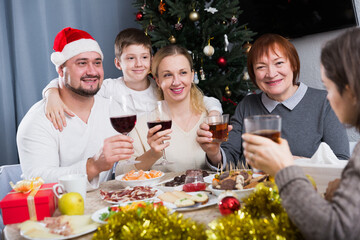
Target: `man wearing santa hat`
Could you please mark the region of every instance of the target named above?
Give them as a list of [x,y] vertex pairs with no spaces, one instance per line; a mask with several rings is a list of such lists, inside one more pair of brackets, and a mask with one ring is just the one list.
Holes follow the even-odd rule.
[[103,65],[103,54],[98,44],[91,35],[84,31],[68,27],[60,31],[55,38],[54,45],[54,51],[51,55],[51,60],[54,64],[59,75],[59,91],[61,99],[71,110],[76,116],[67,119],[67,127],[61,132],[55,129],[53,125],[45,116],[45,100],[38,101],[28,112],[22,120],[19,126],[17,136],[17,143],[21,167],[25,178],[41,177],[47,182],[57,182],[59,177],[64,175],[86,173],[88,177],[88,190],[97,188],[100,182],[108,180],[111,176],[111,170],[115,162],[122,160],[129,159],[133,152],[132,140],[129,136],[120,135],[112,128],[109,118],[109,103],[107,99],[95,95],[99,90],[104,78]]

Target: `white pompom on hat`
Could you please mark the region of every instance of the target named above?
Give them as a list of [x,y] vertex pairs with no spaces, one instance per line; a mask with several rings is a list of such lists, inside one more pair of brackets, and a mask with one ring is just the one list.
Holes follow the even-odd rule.
[[98,53],[101,55],[101,59],[103,59],[103,54],[99,45],[91,35],[87,32],[69,27],[63,29],[56,35],[53,48],[56,51],[51,54],[51,62],[55,65],[57,69],[64,63],[69,59],[81,53],[85,52],[89,52],[93,51]]

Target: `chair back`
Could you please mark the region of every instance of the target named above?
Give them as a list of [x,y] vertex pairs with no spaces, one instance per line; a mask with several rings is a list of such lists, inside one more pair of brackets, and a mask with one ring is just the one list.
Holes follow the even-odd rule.
[[[16,164],[12,165],[6,165],[0,166],[0,202],[7,194],[7,193],[11,191],[12,189],[9,183],[11,180],[14,184],[18,181],[22,180],[21,175],[22,175],[22,171],[20,165],[21,164]],[[1,240],[2,231],[4,227],[1,210],[0,212],[0,240]]]

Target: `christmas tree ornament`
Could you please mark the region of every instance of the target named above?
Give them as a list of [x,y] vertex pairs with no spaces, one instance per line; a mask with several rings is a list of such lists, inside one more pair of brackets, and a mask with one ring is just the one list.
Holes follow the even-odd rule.
[[149,31],[153,31],[155,29],[155,25],[152,24],[152,20],[150,18],[150,22],[147,28]]
[[225,57],[222,56],[218,58],[217,61],[218,66],[223,68],[227,66],[227,61]]
[[210,44],[210,40],[215,38],[211,37],[208,39],[208,45],[204,47],[203,52],[206,56],[210,57],[214,54],[215,50],[214,49]]
[[208,12],[213,14],[219,11],[217,9],[212,7],[208,7],[208,8],[203,9]]
[[227,196],[220,201],[218,205],[219,207],[220,213],[223,215],[227,215],[231,214],[240,209],[241,205],[238,199],[232,196]]
[[178,31],[180,31],[183,27],[182,23],[180,23],[181,18],[179,16],[178,21],[175,25],[174,28]]
[[202,80],[206,80],[205,72],[204,71],[202,66],[199,71],[200,73],[200,79]]
[[285,210],[282,206],[280,197],[276,185],[272,183],[265,185],[264,183],[260,183],[255,187],[254,192],[249,195],[248,198],[242,199],[244,201],[243,206],[236,214],[231,214],[217,219],[208,224],[209,228],[206,232],[209,240],[224,239],[276,239],[280,240],[291,239],[303,239],[299,231],[296,227],[290,220]]
[[224,38],[225,48],[224,49],[226,53],[228,51],[228,47],[229,43],[227,34],[224,34]]
[[194,76],[194,83],[197,84],[199,83],[199,80],[197,71],[195,71]]
[[168,40],[169,40],[170,43],[175,44],[176,42],[176,38],[172,35],[171,35]]
[[245,43],[242,47],[244,50],[246,54],[248,54],[252,46],[252,43],[251,45],[248,41],[247,43]]
[[229,23],[225,20],[223,20],[222,23],[222,25],[227,25]]
[[166,11],[165,7],[165,3],[161,0],[159,4],[158,9],[161,15]]
[[141,21],[143,17],[143,13],[142,12],[138,12],[136,15],[136,19],[137,21]]
[[203,51],[205,55],[209,57],[213,55],[215,51],[214,48],[210,45],[208,45],[204,47]]
[[249,75],[247,71],[245,71],[243,75],[243,80],[245,81],[249,81],[250,79]]
[[235,24],[239,21],[238,20],[234,14],[231,18],[231,24]]
[[190,12],[189,17],[189,19],[194,22],[199,20],[200,18],[200,14],[194,9]]
[[228,85],[227,87],[226,85],[225,90],[225,94],[228,98],[229,97],[231,96],[231,92]]
[[146,0],[144,0],[144,3],[142,7],[141,5],[141,8],[144,12],[146,5]]

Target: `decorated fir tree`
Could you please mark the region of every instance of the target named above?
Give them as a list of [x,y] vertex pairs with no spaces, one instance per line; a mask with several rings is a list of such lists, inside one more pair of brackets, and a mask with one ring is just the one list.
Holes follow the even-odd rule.
[[195,82],[201,88],[205,95],[217,97],[221,102],[225,113],[233,113],[238,102],[246,95],[251,92],[254,88],[246,73],[246,52],[251,45],[249,43],[255,34],[246,28],[246,23],[242,23],[238,21],[238,17],[242,12],[241,7],[238,0],[220,0],[208,1],[202,0],[198,1],[190,0],[156,0],[152,1],[140,0],[136,0],[133,5],[139,10],[136,14],[136,20],[150,37],[155,51],[164,46],[175,43],[183,46],[189,50],[193,56],[195,72]]

